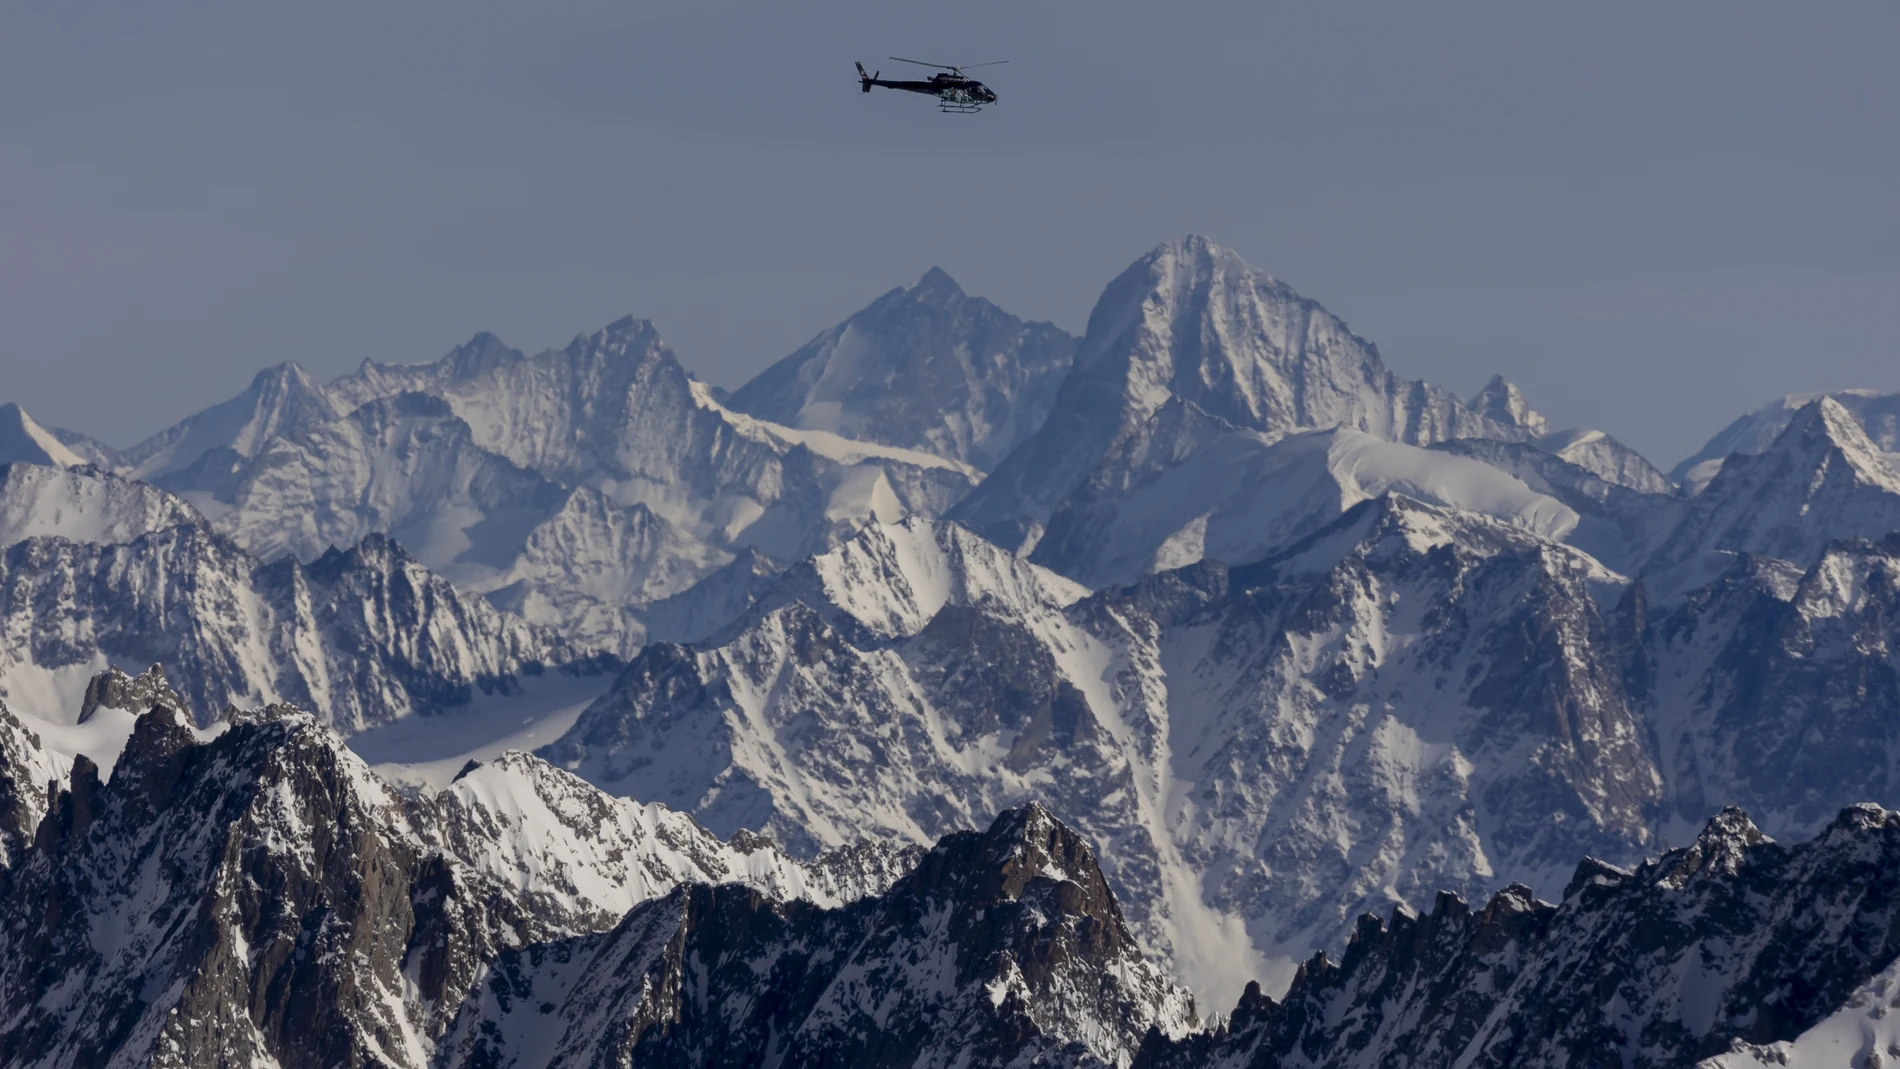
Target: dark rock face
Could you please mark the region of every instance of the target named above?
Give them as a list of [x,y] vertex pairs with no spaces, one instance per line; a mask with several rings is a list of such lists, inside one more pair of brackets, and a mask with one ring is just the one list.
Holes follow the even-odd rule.
[[[147,1065],[251,1065],[270,1057],[286,1067],[368,1064],[401,1051],[429,1027],[424,1014],[404,1008],[402,968],[419,918],[408,887],[420,861],[419,843],[386,799],[378,800],[340,764],[340,752],[294,722],[256,718],[233,723],[215,743],[199,746],[173,710],[161,705],[140,719],[111,783],[96,787],[81,772],[42,823],[35,857],[17,869],[0,924],[0,989],[8,993],[3,1057],[11,1064],[70,1061],[92,1065],[127,1056]],[[456,951],[463,976],[503,922],[477,911],[478,931],[464,932]]]
[[1153,1037],[1134,1063],[1141,1069],[1215,1065],[1264,1069],[1288,1066],[1681,1067],[1729,1052],[1778,1060],[1773,1045],[1790,1041],[1845,1005],[1859,988],[1900,957],[1900,814],[1857,806],[1844,811],[1817,840],[1787,848],[1763,837],[1739,810],[1724,810],[1689,847],[1673,851],[1630,872],[1591,860],[1580,866],[1561,904],[1540,903],[1522,886],[1509,887],[1476,912],[1448,894],[1424,917],[1397,911],[1385,922],[1364,916],[1341,962],[1313,958],[1281,1001],[1248,992],[1223,1030],[1176,1042]]
[[64,776],[64,771],[44,751],[40,737],[0,703],[0,896],[6,895],[8,874],[21,860],[34,839],[47,806],[48,794]]
[[161,665],[153,665],[135,678],[112,665],[88,682],[77,723],[86,724],[103,707],[141,713],[159,704],[189,714],[185,700],[171,687]]

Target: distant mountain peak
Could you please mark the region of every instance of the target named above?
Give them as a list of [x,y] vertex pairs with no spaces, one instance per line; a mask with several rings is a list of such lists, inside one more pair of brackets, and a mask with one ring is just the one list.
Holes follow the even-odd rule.
[[1796,415],[1824,398],[1832,401],[1856,421],[1879,449],[1891,452],[1900,450],[1900,393],[1884,393],[1866,389],[1843,389],[1821,393],[1789,394],[1736,419],[1710,439],[1699,451],[1679,463],[1669,477],[1698,492],[1731,454],[1758,454],[1770,447]]
[[0,406],[0,464],[23,462],[54,467],[72,467],[84,465],[86,460],[63,444],[56,435],[33,420],[18,404],[10,402]]
[[796,429],[823,431],[859,440],[927,452],[988,470],[1040,425],[1069,366],[1076,339],[1047,323],[1024,322],[984,298],[968,296],[944,269],[933,267],[914,283],[891,290],[758,375],[729,396],[732,409]]
[[261,391],[278,388],[295,388],[316,391],[319,387],[300,364],[292,359],[262,368],[252,378],[251,389]]
[[1532,435],[1541,436],[1549,432],[1548,420],[1531,408],[1521,391],[1499,374],[1495,374],[1470,402],[1470,406],[1480,414],[1503,425],[1520,427]]
[[950,515],[1011,548],[1031,545],[1065,499],[1081,487],[1099,463],[1176,397],[1239,429],[1277,437],[1301,431],[1342,427],[1417,446],[1464,436],[1520,440],[1532,435],[1523,425],[1493,419],[1447,391],[1390,373],[1373,344],[1353,333],[1343,320],[1229,250],[1197,235],[1165,243],[1136,261],[1107,286],[1090,315],[1087,331],[1047,423]]
[[[1862,483],[1900,494],[1900,477],[1855,417],[1833,397],[1822,396],[1799,409],[1763,457],[1776,456],[1818,468],[1838,456]],[[1722,481],[1726,471],[1717,474],[1711,486]],[[1749,476],[1738,471],[1733,478],[1744,479]]]
[[669,360],[674,360],[652,320],[626,315],[589,334],[578,335],[567,348],[571,355],[593,354],[605,357],[619,357],[634,356],[643,360],[658,357]]
[[1687,503],[1683,518],[1652,556],[1651,567],[1685,564],[1711,553],[1740,552],[1763,554],[1806,566],[1814,563],[1833,539],[1857,535],[1874,539],[1900,528],[1900,476],[1852,413],[1833,397],[1821,397],[1796,411],[1764,452],[1730,454],[1703,489]]
[[914,283],[904,289],[905,293],[921,297],[950,298],[961,298],[966,296],[965,292],[955,280],[942,267],[932,266]]

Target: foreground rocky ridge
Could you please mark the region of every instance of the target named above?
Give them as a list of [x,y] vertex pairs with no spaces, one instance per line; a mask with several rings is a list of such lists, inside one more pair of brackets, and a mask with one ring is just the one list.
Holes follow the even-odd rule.
[[1003,814],[986,833],[955,836],[927,852],[860,845],[799,864],[756,835],[721,842],[682,814],[609,797],[525,754],[471,769],[434,797],[396,794],[311,718],[283,706],[231,716],[211,732],[196,732],[163,704],[142,715],[108,780],[83,755],[65,766],[0,706],[0,800],[45,792],[38,818],[14,806],[0,812],[0,1013],[0,1064],[189,1066],[751,1064],[774,1052],[788,1064],[951,1064],[973,1052],[982,1064],[1123,1065],[1150,1032],[1184,1037],[1197,1023],[1190,999],[1139,953],[1087,844],[1037,807]]
[[471,770],[433,798],[395,794],[316,721],[283,706],[235,716],[199,733],[163,704],[140,717],[109,779],[84,755],[67,762],[46,753],[13,715],[0,710],[0,799],[44,798],[28,847],[18,846],[32,808],[0,810],[0,842],[8,846],[0,889],[0,1062],[10,1065],[120,1064],[197,1066],[374,1064],[425,1067],[464,997],[504,949],[613,929],[632,906],[688,882],[741,881],[765,894],[837,905],[883,889],[915,863],[916,852],[860,849],[801,865],[757,838],[722,843],[681,814],[608,797],[524,754]]
[[556,947],[537,947],[502,955],[482,996],[467,1003],[448,1043],[447,1064],[626,1064],[660,1066],[891,1066],[1119,1065],[1151,1034],[1179,1039],[1198,1026],[1191,1001],[1139,954],[1087,844],[1037,806],[1005,812],[985,831],[944,838],[886,891],[837,910],[772,899],[739,885],[687,887],[635,909],[614,931]]
[[[0,846],[0,1062],[9,1065],[530,1067],[535,1065],[1072,1067],[1561,1066],[1766,1064],[1835,1040],[1841,1023],[1863,1019],[1900,957],[1900,813],[1850,807],[1811,842],[1781,847],[1731,808],[1690,844],[1630,870],[1586,859],[1553,905],[1514,885],[1475,910],[1448,892],[1426,913],[1361,917],[1342,959],[1312,956],[1279,999],[1251,986],[1229,1017],[1202,1022],[1191,999],[1142,955],[1089,843],[1037,804],[1002,812],[984,831],[951,834],[926,851],[854,847],[802,865],[753,835],[722,843],[682,814],[607,796],[525,754],[472,768],[434,797],[395,794],[312,719],[285,707],[238,715],[198,733],[162,704],[143,715],[109,780],[84,756],[63,764],[0,706]],[[12,805],[51,770],[39,817]],[[1880,1052],[1871,1026],[1851,1058]]]

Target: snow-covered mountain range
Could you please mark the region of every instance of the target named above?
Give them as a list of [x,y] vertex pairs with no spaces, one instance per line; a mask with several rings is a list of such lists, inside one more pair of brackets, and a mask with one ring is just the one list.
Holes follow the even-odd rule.
[[16,711],[70,725],[89,679],[112,663],[162,664],[198,723],[208,723],[229,704],[295,702],[345,731],[457,707],[479,692],[506,691],[543,672],[596,673],[613,668],[614,659],[573,644],[555,632],[506,614],[431,574],[388,537],[378,535],[305,564],[291,558],[264,564],[215,531],[188,504],[167,492],[91,468],[62,469],[18,463],[0,467],[0,682],[0,694]]
[[[1893,817],[1855,804],[1899,805],[1900,397],[1856,390],[1784,400],[1739,420],[1668,474],[1600,430],[1555,428],[1501,375],[1468,398],[1398,375],[1335,315],[1209,240],[1160,245],[1108,285],[1080,339],[966,294],[941,270],[888,293],[728,395],[694,378],[647,321],[629,318],[532,356],[483,333],[432,363],[363,366],[329,383],[282,364],[228,400],[123,450],[0,405],[0,826],[0,937],[38,963],[1,977],[45,996],[1,1007],[0,1064],[69,1064],[124,1051],[127,1064],[848,1064],[1114,1065],[1580,1064],[1608,1049],[1632,1065],[1775,1058],[1886,1028],[1859,1003],[1893,961],[1878,909],[1828,898],[1825,883],[1889,848]],[[1795,961],[1788,910],[1840,918],[1813,961]],[[1586,1013],[1574,963],[1601,953],[1603,968]],[[1762,934],[1745,948],[1692,918]]]

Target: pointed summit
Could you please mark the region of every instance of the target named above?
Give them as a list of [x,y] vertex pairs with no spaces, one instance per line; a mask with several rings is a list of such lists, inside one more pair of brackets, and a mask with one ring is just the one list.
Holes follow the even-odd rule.
[[1004,545],[1031,545],[1056,508],[1117,444],[1134,435],[1173,398],[1180,398],[1221,421],[1275,438],[1298,431],[1342,427],[1417,446],[1455,437],[1526,438],[1525,428],[1488,418],[1448,392],[1388,372],[1375,347],[1324,308],[1217,243],[1192,235],[1157,247],[1112,280],[1097,303],[1049,421],[951,515]]
[[765,371],[731,395],[730,405],[738,411],[803,430],[826,431],[861,440],[928,452],[989,470],[1042,423],[1068,366],[1076,339],[1049,324],[1023,322],[985,299],[968,296],[946,271],[933,267],[914,283],[893,290]]
[[1900,395],[1863,389],[1848,389],[1819,394],[1788,395],[1733,421],[1695,453],[1678,464],[1670,474],[1673,479],[1697,489],[1706,484],[1726,457],[1732,454],[1755,454],[1765,451],[1800,412],[1823,397],[1832,400],[1854,418],[1882,451],[1900,451]]
[[1865,483],[1900,493],[1900,478],[1858,420],[1838,401],[1831,397],[1823,396],[1800,409],[1771,446],[1769,451],[1808,459],[1818,465],[1834,460],[1846,464],[1856,478]]
[[66,446],[52,433],[33,420],[19,405],[10,402],[0,406],[0,464],[20,462],[56,467],[71,467],[83,465],[87,461]]
[[122,459],[132,477],[150,480],[188,467],[213,449],[228,449],[239,457],[252,457],[268,438],[306,432],[339,416],[339,410],[323,389],[295,362],[286,362],[258,371],[247,389],[231,399],[196,414],[125,451]]
[[941,301],[950,301],[965,298],[966,294],[954,279],[941,267],[933,266],[914,283],[902,290],[914,299]]
[[1900,528],[1900,477],[1849,411],[1832,397],[1821,397],[1798,410],[1765,453],[1730,455],[1704,490],[1686,504],[1684,518],[1653,557],[1652,566],[1678,564],[1711,552],[1747,552],[1792,561],[1805,567],[1817,561],[1829,541],[1849,537],[1879,538]]
[[1498,374],[1490,379],[1485,386],[1469,403],[1469,407],[1483,416],[1505,426],[1518,427],[1533,436],[1541,436],[1549,432],[1548,422],[1542,415],[1533,410],[1519,389]]

